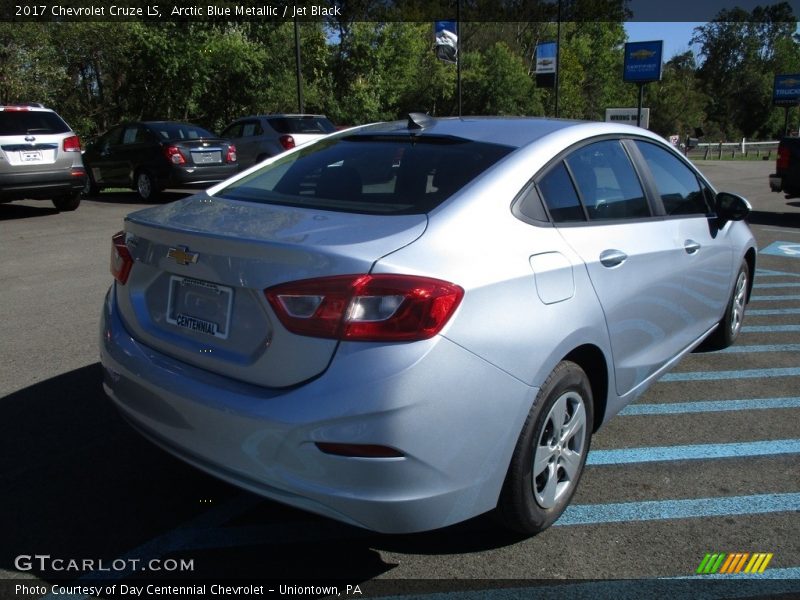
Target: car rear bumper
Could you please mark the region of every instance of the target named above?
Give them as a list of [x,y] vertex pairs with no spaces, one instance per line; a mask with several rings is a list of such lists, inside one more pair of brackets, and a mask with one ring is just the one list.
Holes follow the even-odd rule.
[[[184,364],[133,340],[116,312],[113,286],[104,305],[100,335],[100,351],[104,372],[104,388],[124,416],[154,442],[193,465],[231,483],[277,501],[366,528],[388,533],[421,531],[449,525],[490,510],[495,506],[518,435],[538,389],[532,388],[443,337],[409,344],[342,344],[323,376],[289,389],[270,389],[243,383]],[[322,453],[314,442],[385,445],[403,452],[402,458],[353,458]]]
[[80,167],[75,167],[70,169],[60,169],[56,171],[47,171],[0,174],[0,199],[7,200],[29,198],[34,199],[51,198],[67,194],[79,192],[83,189],[86,181],[86,171]]
[[209,186],[222,181],[238,173],[239,169],[237,163],[214,166],[191,167],[177,166],[170,169],[169,178],[170,186],[177,187],[182,187]]

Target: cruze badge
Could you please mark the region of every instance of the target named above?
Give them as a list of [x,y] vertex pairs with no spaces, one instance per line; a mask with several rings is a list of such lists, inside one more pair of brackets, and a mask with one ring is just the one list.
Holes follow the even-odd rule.
[[197,263],[199,257],[199,253],[190,252],[186,246],[179,246],[178,248],[170,247],[168,252],[167,257],[175,260],[179,265],[187,265]]

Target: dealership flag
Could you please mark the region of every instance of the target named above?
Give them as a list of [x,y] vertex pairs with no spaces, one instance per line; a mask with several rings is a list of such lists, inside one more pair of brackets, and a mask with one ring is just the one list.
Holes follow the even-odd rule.
[[457,27],[456,21],[435,21],[434,26],[435,36],[434,47],[437,58],[448,62],[457,63],[458,46]]

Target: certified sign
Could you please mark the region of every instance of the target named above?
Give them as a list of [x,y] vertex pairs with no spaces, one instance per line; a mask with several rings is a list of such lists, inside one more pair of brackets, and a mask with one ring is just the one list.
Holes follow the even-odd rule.
[[800,74],[781,74],[775,76],[773,88],[773,105],[793,106],[800,103]]
[[625,44],[624,61],[624,70],[623,81],[628,82],[643,83],[662,80],[662,55],[663,41],[648,41],[646,42],[631,42]]

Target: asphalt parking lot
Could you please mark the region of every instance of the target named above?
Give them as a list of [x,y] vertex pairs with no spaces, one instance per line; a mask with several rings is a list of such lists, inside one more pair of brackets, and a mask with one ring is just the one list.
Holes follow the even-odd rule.
[[[498,531],[488,515],[433,533],[397,536],[377,535],[263,500],[204,475],[150,445],[123,422],[102,393],[96,343],[100,305],[111,278],[107,268],[111,235],[121,228],[123,215],[140,207],[132,193],[110,193],[84,202],[75,213],[57,213],[48,202],[0,204],[0,309],[4,315],[0,367],[0,578],[48,582],[60,577],[80,581],[80,574],[19,566],[19,555],[45,554],[66,559],[143,560],[172,558],[193,560],[194,572],[143,574],[133,567],[104,574],[109,583],[166,575],[193,580],[338,579],[397,596],[412,594],[411,580],[426,580],[429,588],[467,587],[540,586],[537,597],[645,597],[652,581],[674,581],[673,597],[696,597],[704,582],[736,582],[734,588],[708,588],[709,597],[800,596],[800,213],[800,200],[769,192],[767,181],[773,162],[699,162],[718,189],[742,193],[754,205],[750,220],[760,251],[753,295],[738,344],[722,352],[692,354],[594,437],[587,469],[572,505],[554,527],[533,538],[523,539]],[[772,553],[765,572],[744,582],[740,576],[695,574],[706,553]],[[514,597],[511,590],[494,590],[492,597]]]

